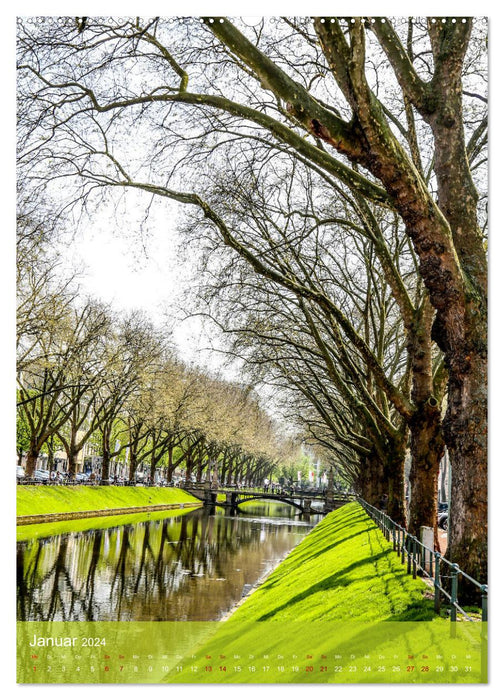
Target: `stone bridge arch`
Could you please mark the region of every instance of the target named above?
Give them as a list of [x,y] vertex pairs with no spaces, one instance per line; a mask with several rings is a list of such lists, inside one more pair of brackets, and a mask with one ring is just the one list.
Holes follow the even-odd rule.
[[[354,498],[354,494],[344,493],[334,494],[334,492],[280,494],[257,491],[251,493],[243,490],[235,490],[211,488],[209,483],[194,485],[184,485],[185,490],[201,500],[207,506],[213,507],[217,506],[232,510],[237,508],[243,503],[258,500],[280,502],[295,508],[305,514],[327,513],[344,505]],[[312,507],[312,501],[322,502],[323,506],[322,511]],[[225,501],[219,500],[218,495],[225,495]]]
[[[240,498],[231,504],[237,507],[245,502],[256,501],[270,501],[283,503],[304,512],[303,501],[301,503],[297,503],[294,501],[287,498],[266,493],[266,494],[260,496],[254,495],[248,497]],[[222,503],[216,505],[227,505]]]

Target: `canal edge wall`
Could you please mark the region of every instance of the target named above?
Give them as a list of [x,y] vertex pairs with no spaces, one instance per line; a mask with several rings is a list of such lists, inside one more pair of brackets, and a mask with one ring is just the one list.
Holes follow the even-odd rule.
[[18,526],[60,521],[112,516],[135,513],[182,509],[189,508],[199,508],[203,504],[196,502],[188,502],[190,503],[168,504],[160,504],[141,506],[137,506],[109,509],[92,510],[84,511],[76,511],[65,513],[57,513],[39,514],[16,516],[16,525]]

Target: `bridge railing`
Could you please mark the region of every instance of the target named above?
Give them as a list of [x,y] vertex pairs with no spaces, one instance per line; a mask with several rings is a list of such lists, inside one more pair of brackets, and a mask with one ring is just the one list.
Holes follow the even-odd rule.
[[462,578],[475,588],[475,594],[480,596],[481,604],[481,621],[486,622],[488,618],[487,604],[488,600],[488,585],[480,583],[459,568],[458,564],[449,561],[438,552],[431,549],[393,520],[385,513],[357,496],[359,503],[378,526],[386,538],[393,543],[393,549],[401,559],[402,563],[406,563],[408,573],[415,579],[419,574],[431,582],[434,588],[434,607],[437,614],[441,613],[441,602],[443,598],[447,601],[450,607],[450,620],[456,622],[458,612],[468,621],[476,620],[462,608],[458,601],[459,580]]
[[[220,492],[258,493],[263,493],[266,495],[279,495],[308,498],[313,497],[318,498],[327,496],[327,489],[291,489],[287,487],[243,486],[219,484],[216,490]],[[334,497],[354,498],[358,495],[353,492],[334,489]],[[202,489],[210,487],[208,482],[193,482],[185,484],[187,488],[193,488]],[[185,485],[182,482],[181,486]]]
[[[46,478],[25,476],[16,478],[17,485],[76,485],[141,486],[169,487],[178,486],[182,488],[203,490],[209,487],[213,490],[212,485],[207,481],[173,482],[154,482],[141,478],[137,478],[130,480],[122,478],[114,479],[115,478],[103,479],[98,477],[92,478],[78,474],[73,477],[68,476],[64,477],[52,478],[48,475]],[[308,498],[320,498],[326,496],[326,489],[293,489],[282,487],[249,486],[225,485],[219,485],[216,490],[220,492],[259,493]],[[334,490],[334,497],[354,498],[357,494],[347,491]]]
[[17,479],[17,485],[30,486],[34,485],[39,486],[114,486],[121,487],[125,486],[166,487],[171,486],[171,484],[166,484],[146,482],[142,480],[126,480],[122,479],[115,481],[98,479],[82,479],[69,477],[56,479],[45,479],[24,477]]
[[[324,494],[323,490],[312,491],[296,490],[289,490],[288,488],[264,486],[243,486],[219,484],[215,490],[222,492],[228,492],[232,493],[236,492],[241,493],[260,493],[278,495],[292,495],[299,494],[305,496],[313,495],[314,496],[320,496]],[[208,487],[213,488],[212,484],[208,482],[191,482],[186,484],[186,488],[192,488],[203,489]],[[180,484],[183,486],[184,482]]]

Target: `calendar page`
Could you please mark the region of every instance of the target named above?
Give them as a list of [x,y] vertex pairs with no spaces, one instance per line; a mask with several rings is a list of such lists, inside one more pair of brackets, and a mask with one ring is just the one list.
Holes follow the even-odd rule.
[[370,683],[483,683],[487,680],[484,650],[485,638],[482,623],[454,632],[448,624],[408,623],[356,624],[293,623],[289,624],[260,622],[247,627],[226,627],[217,623],[25,623],[18,626],[19,681],[25,683]]
[[483,17],[220,16],[104,17],[25,16],[17,18],[18,102],[17,308],[17,682],[21,684],[483,684],[488,682],[487,425],[487,19]]

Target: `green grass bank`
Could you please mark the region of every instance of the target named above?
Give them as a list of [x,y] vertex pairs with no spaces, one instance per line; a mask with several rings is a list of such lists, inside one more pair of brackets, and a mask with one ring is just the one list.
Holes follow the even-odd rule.
[[181,509],[159,510],[150,512],[130,513],[121,516],[113,515],[98,517],[89,517],[84,519],[64,520],[56,522],[40,523],[29,525],[19,525],[16,529],[16,538],[18,542],[76,532],[82,532],[99,529],[107,529],[127,525],[133,525],[138,523],[151,522],[185,515],[195,509],[190,507]]
[[[182,671],[170,670],[164,680],[175,683],[448,683],[486,682],[485,646],[481,625],[457,623],[460,633],[453,638],[450,621],[435,615],[426,583],[408,575],[400,559],[374,523],[357,503],[351,503],[326,516],[226,621],[215,623],[215,632],[209,630],[193,648],[190,656],[181,663]],[[469,661],[461,674],[453,658]]]
[[111,509],[153,506],[189,503],[201,504],[199,500],[182,489],[163,487],[146,487],[90,486],[85,485],[73,486],[58,486],[54,485],[26,486],[19,485],[17,489],[17,515],[44,515],[48,514],[106,510]]
[[233,622],[278,621],[294,621],[299,622],[344,620],[375,621],[408,621],[433,619],[433,602],[425,597],[427,586],[421,579],[414,579],[408,575],[399,558],[381,532],[358,504],[351,503],[327,515],[272,573],[267,579],[236,611],[230,618]]

